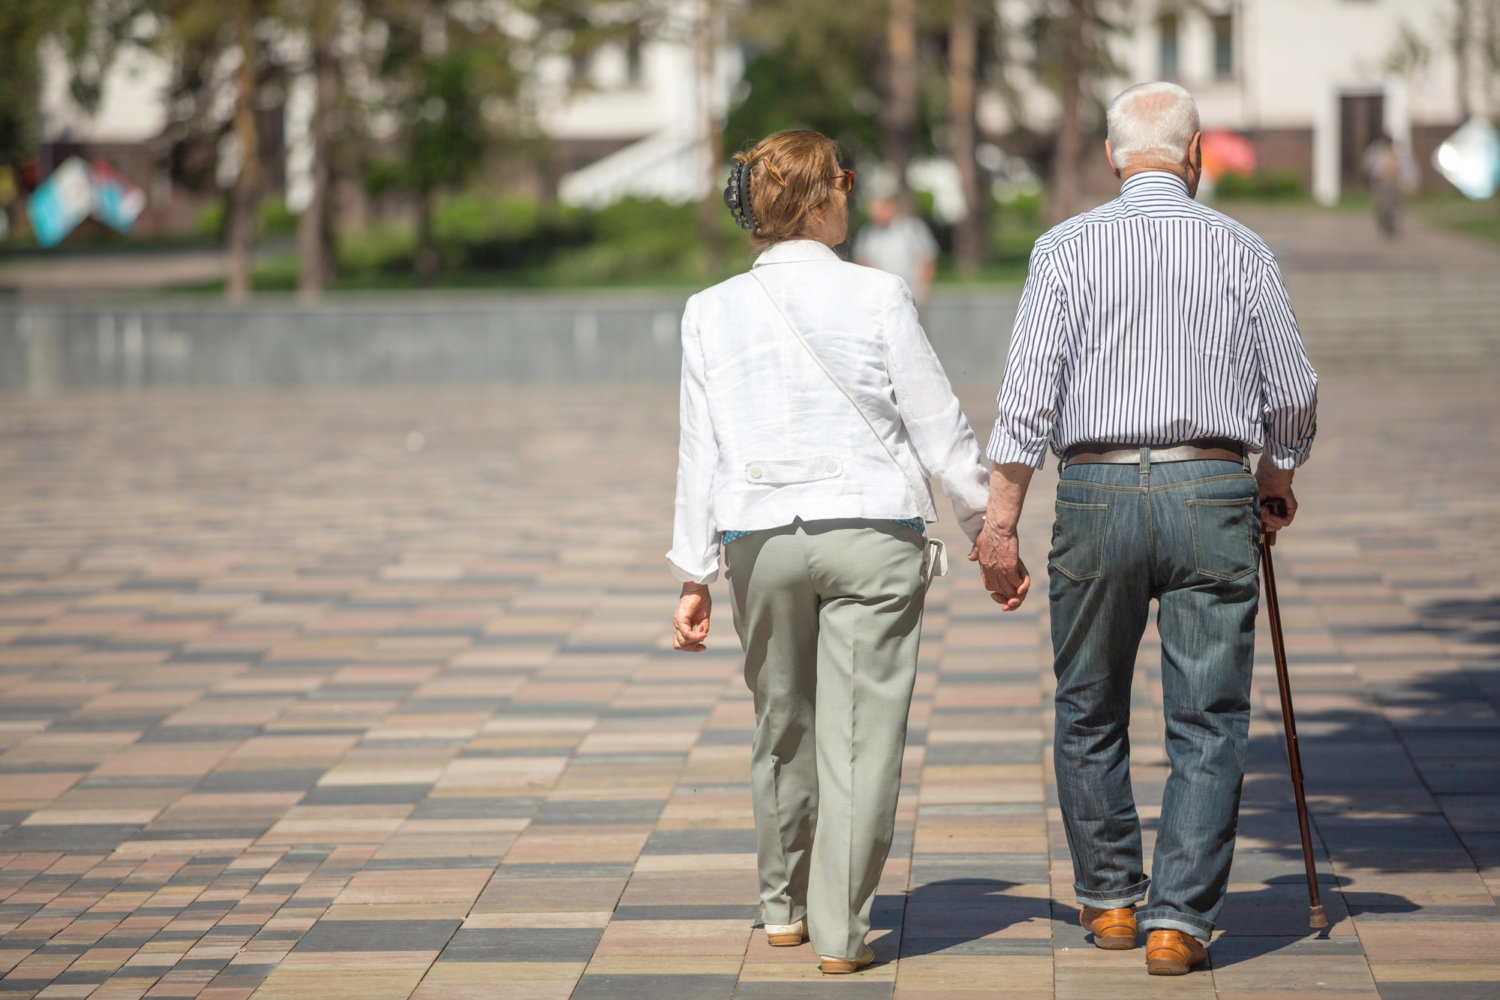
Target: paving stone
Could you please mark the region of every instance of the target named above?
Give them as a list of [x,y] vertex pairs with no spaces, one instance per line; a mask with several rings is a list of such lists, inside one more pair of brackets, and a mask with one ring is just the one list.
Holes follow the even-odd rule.
[[[1247,780],[1231,887],[1208,968],[1177,981],[1147,980],[1139,952],[1102,953],[1079,925],[1053,787],[1047,602],[999,616],[963,560],[930,591],[895,842],[872,913],[877,966],[844,980],[821,977],[809,948],[770,949],[760,930],[746,761],[754,718],[727,614],[707,655],[684,657],[665,648],[674,591],[660,563],[669,529],[676,393],[649,388],[301,392],[294,407],[255,393],[0,399],[0,903],[0,992],[226,1000],[366,993],[428,1000],[593,998],[878,997],[1178,995],[1457,998],[1494,996],[1500,875],[1496,597],[1500,590],[1500,472],[1485,458],[1500,442],[1492,372],[1446,376],[1328,376],[1316,457],[1297,478],[1302,512],[1275,549],[1329,930],[1307,929],[1305,885],[1263,616],[1258,641]],[[1132,774],[1149,857],[1166,769],[1161,730],[1159,644],[1153,624],[1142,642],[1132,703]],[[1022,527],[1023,553],[1044,587],[1052,471],[1042,472]],[[963,394],[976,427],[989,423],[994,386]],[[418,425],[432,445],[415,455],[403,443]]]

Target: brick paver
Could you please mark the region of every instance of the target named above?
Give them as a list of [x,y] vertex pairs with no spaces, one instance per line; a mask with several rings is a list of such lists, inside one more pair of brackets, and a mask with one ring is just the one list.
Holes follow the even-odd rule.
[[[875,967],[835,982],[820,978],[809,949],[769,949],[758,934],[747,764],[752,712],[722,591],[709,653],[690,657],[668,649],[674,587],[665,571],[675,454],[675,394],[669,387],[193,394],[0,399],[0,996],[17,997],[379,998],[548,1000],[769,998],[1168,997],[1479,998],[1500,995],[1500,489],[1500,408],[1493,372],[1415,378],[1327,377],[1317,458],[1297,483],[1305,511],[1276,551],[1330,929],[1310,933],[1267,641],[1259,645],[1250,767],[1230,897],[1207,969],[1177,980],[1147,979],[1141,952],[1098,952],[1078,926],[1050,769],[1050,663],[1045,583],[1020,613],[998,615],[963,561],[930,595],[895,844],[875,910]],[[1133,779],[1149,839],[1165,773],[1155,635],[1142,647],[1135,696]],[[1044,574],[1053,473],[1040,476],[1024,524],[1028,564]],[[988,385],[965,397],[981,429],[992,415]]]

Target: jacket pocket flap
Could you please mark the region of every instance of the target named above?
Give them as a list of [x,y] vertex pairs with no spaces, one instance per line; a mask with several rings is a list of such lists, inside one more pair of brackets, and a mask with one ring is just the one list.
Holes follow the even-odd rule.
[[779,485],[809,482],[836,477],[842,474],[846,461],[837,457],[827,455],[793,460],[758,460],[747,463],[745,473],[747,482],[764,485]]

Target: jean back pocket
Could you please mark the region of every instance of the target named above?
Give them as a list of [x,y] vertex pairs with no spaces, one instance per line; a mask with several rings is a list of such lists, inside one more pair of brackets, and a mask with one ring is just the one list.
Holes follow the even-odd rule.
[[1049,567],[1076,581],[1084,581],[1099,577],[1102,571],[1108,504],[1083,504],[1057,500],[1052,550],[1049,556]]
[[1234,581],[1254,572],[1257,566],[1256,534],[1257,522],[1253,496],[1228,499],[1189,499],[1187,504],[1191,519],[1196,565],[1201,574],[1218,580]]

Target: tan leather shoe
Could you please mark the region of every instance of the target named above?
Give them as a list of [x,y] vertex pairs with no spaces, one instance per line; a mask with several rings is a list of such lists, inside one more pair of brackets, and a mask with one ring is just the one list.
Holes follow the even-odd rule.
[[1134,949],[1137,939],[1137,925],[1133,907],[1103,910],[1085,906],[1080,913],[1080,924],[1093,933],[1096,946],[1102,949],[1113,950]]
[[1183,975],[1188,973],[1191,967],[1206,960],[1207,954],[1204,946],[1197,938],[1176,930],[1162,929],[1149,931],[1146,952],[1148,974],[1154,975]]
[[875,957],[872,949],[862,945],[858,956],[852,959],[836,958],[820,956],[820,969],[825,974],[847,974],[852,973],[869,965]]
[[769,945],[775,947],[792,947],[800,945],[807,938],[807,924],[805,917],[795,923],[786,925],[765,924],[764,928]]

